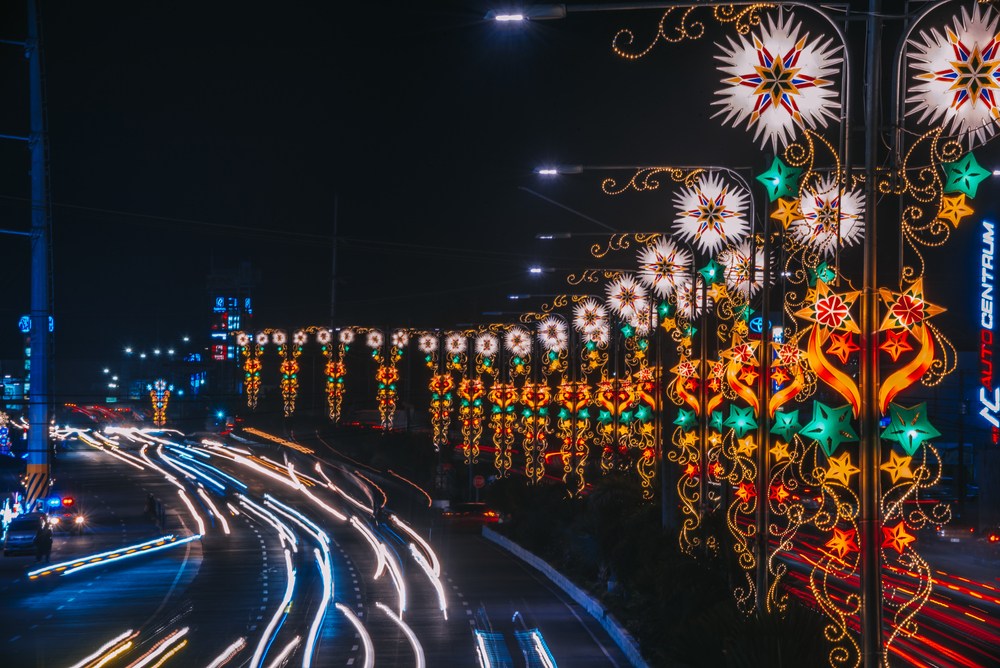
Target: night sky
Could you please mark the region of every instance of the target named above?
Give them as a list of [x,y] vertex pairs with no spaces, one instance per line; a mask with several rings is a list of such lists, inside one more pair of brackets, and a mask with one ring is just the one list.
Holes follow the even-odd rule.
[[[665,230],[672,218],[672,193],[614,198],[600,194],[601,171],[541,182],[532,169],[542,164],[721,164],[762,170],[771,160],[744,132],[711,118],[717,27],[696,43],[657,46],[647,58],[632,63],[613,55],[609,44],[618,27],[635,27],[641,42],[652,38],[660,12],[591,13],[519,27],[497,25],[482,19],[492,2],[431,2],[277,3],[269,2],[41,2],[51,165],[57,385],[85,386],[129,344],[142,348],[172,345],[185,333],[207,346],[208,273],[250,261],[262,280],[254,290],[256,328],[329,324],[333,229],[339,232],[336,324],[445,327],[484,320],[483,312],[509,310],[511,293],[549,293],[562,288],[553,277],[532,280],[525,270],[533,264],[576,270],[593,264],[582,243],[535,241],[538,231],[602,232],[587,216],[620,230]],[[17,318],[28,309],[29,251],[24,238],[0,236],[4,298],[0,302],[0,360],[20,357]],[[0,141],[0,228],[28,229],[28,153],[23,143]],[[17,47],[0,46],[1,133],[27,134],[27,69]],[[22,3],[3,3],[0,37],[24,39]],[[953,244],[974,250],[975,238],[963,229]]]

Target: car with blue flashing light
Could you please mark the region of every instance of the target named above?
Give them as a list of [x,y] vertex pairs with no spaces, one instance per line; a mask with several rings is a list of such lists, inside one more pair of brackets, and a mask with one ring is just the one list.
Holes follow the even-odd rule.
[[46,510],[50,527],[55,532],[64,532],[81,536],[85,528],[86,518],[73,496],[69,495],[57,495],[48,497]]

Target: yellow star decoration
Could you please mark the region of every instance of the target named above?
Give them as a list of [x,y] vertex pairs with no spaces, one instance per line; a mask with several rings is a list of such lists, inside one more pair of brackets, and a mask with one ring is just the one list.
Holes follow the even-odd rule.
[[898,456],[895,451],[890,451],[890,461],[880,466],[880,469],[890,474],[893,485],[900,479],[909,479],[913,478],[913,474],[910,468],[912,457],[906,457]]
[[894,330],[900,329],[910,331],[928,319],[945,311],[945,308],[924,301],[923,281],[921,277],[908,286],[904,292],[900,293],[893,292],[885,288],[879,290],[880,297],[888,310],[879,328],[879,331]]
[[737,320],[733,325],[733,334],[742,338],[746,336],[749,332],[749,328],[747,323],[742,320]]
[[681,436],[680,442],[682,446],[689,447],[695,445],[699,439],[697,435],[692,431],[686,432]]
[[769,453],[773,456],[776,463],[783,461],[786,459],[791,459],[791,455],[788,450],[789,444],[777,440],[774,445],[770,448]]
[[883,526],[882,529],[884,537],[882,547],[890,547],[901,553],[905,550],[908,545],[916,540],[915,536],[909,534],[906,530],[905,523],[902,521],[893,527]]
[[721,435],[717,432],[713,432],[709,436],[707,440],[710,446],[717,447],[721,442]]
[[676,318],[665,318],[662,323],[662,327],[667,331],[671,331],[676,328]]
[[824,544],[837,554],[842,559],[850,552],[855,552],[860,551],[856,542],[856,530],[852,529],[844,531],[834,527],[834,536]]
[[839,457],[830,457],[829,461],[830,463],[825,475],[826,480],[836,480],[846,487],[850,486],[850,477],[860,472],[858,468],[853,466],[850,461],[850,454],[846,452]]
[[727,294],[726,286],[723,284],[712,284],[706,292],[707,297],[717,302],[722,301],[726,298]]
[[771,218],[776,220],[781,223],[783,229],[787,229],[792,222],[803,219],[804,217],[801,210],[801,204],[799,199],[786,198],[782,197],[777,200],[777,209],[769,215]]
[[738,446],[735,453],[748,457],[752,457],[757,446],[754,442],[753,435],[749,435],[742,439],[738,439]]
[[691,338],[690,336],[686,336],[681,339],[681,346],[684,348],[690,348],[691,346]]
[[941,208],[937,218],[951,222],[956,229],[959,226],[961,219],[974,213],[973,209],[967,205],[965,193],[960,193],[955,196],[943,196]]

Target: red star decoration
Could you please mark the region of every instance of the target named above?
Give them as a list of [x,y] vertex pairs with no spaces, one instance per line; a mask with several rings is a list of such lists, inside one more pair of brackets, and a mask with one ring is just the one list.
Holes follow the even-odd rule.
[[690,477],[697,477],[699,472],[699,467],[692,463],[689,463],[685,469],[684,473]]
[[834,535],[825,545],[838,554],[842,560],[849,552],[858,552],[859,550],[856,540],[856,530],[852,529],[843,531],[834,527]]
[[771,487],[769,498],[778,502],[779,503],[783,503],[790,495],[782,483],[778,485]]
[[881,547],[888,547],[896,550],[897,552],[902,553],[908,545],[916,540],[916,537],[907,532],[904,522],[900,521],[895,527],[882,526],[882,531],[884,535],[884,540]]
[[791,380],[791,378],[786,371],[782,368],[777,368],[772,371],[771,375],[772,381],[779,385],[783,385]]
[[697,389],[698,385],[697,380],[689,378],[685,381],[684,385],[686,390],[693,392]]
[[748,503],[752,498],[756,497],[756,491],[752,483],[746,482],[742,482],[739,486],[734,495],[741,500],[744,504]]
[[718,463],[714,463],[711,468],[712,473],[716,478],[721,477],[724,472],[724,469],[722,465]]
[[708,388],[713,392],[717,392],[720,387],[720,381],[714,377],[708,384]]
[[851,353],[861,349],[854,343],[852,333],[843,334],[831,333],[830,338],[831,343],[827,349],[828,354],[835,355],[841,360],[842,364],[846,364]]
[[905,330],[900,331],[890,330],[886,330],[886,340],[878,347],[889,355],[894,363],[903,352],[912,351],[913,349],[908,340],[908,332]]

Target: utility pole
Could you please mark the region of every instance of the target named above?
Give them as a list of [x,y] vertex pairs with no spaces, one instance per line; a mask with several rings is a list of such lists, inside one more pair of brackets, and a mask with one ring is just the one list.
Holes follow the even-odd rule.
[[335,194],[334,199],[333,233],[332,242],[331,277],[330,306],[330,327],[335,327],[336,309],[337,264],[338,246],[338,227],[339,205],[339,196]]
[[51,338],[49,332],[50,306],[49,261],[49,206],[47,190],[46,138],[43,107],[42,75],[37,0],[27,0],[28,15],[27,38],[25,50],[29,68],[30,128],[29,140],[31,197],[31,275],[30,320],[31,354],[29,374],[28,411],[29,428],[26,479],[26,503],[29,507],[47,493],[49,478],[49,350]]

